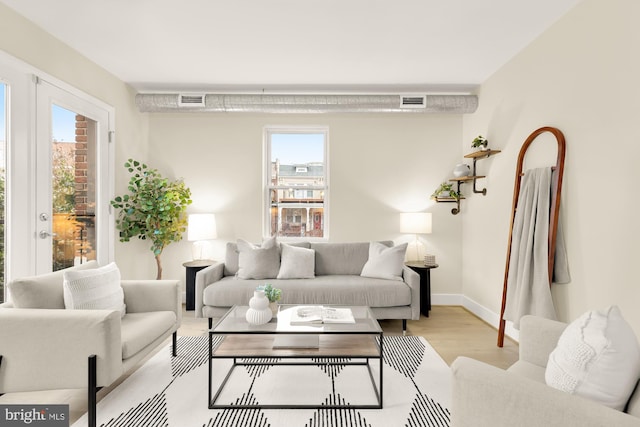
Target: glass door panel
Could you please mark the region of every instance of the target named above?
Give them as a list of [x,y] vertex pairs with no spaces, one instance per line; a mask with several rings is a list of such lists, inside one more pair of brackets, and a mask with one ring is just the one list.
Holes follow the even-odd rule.
[[108,133],[109,112],[76,96],[44,81],[39,81],[37,88],[37,117],[41,118],[37,125],[36,160],[36,269],[38,274],[58,270],[96,260],[104,265],[109,258],[109,179],[107,175],[109,162]]
[[96,121],[57,105],[52,104],[52,136],[51,140],[52,190],[52,270],[55,271],[96,259],[95,188]]

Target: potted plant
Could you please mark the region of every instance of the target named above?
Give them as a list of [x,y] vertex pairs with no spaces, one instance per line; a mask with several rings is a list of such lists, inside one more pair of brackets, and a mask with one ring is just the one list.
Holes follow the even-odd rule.
[[472,142],[472,147],[475,148],[480,148],[480,150],[484,151],[488,150],[488,140],[482,136],[480,134],[479,136],[475,138]]
[[281,289],[275,288],[270,284],[266,284],[258,287],[257,290],[261,290],[264,291],[265,295],[268,299],[270,303],[270,307],[274,316],[277,315],[278,309],[277,301],[281,300],[282,293]]
[[453,183],[442,182],[438,188],[434,192],[430,197],[435,199],[442,198],[448,198],[450,197],[456,200],[460,199],[460,193],[453,189]]
[[116,220],[116,226],[120,232],[120,242],[127,242],[134,237],[151,242],[151,249],[156,260],[157,272],[156,280],[162,278],[161,254],[167,245],[181,240],[187,226],[186,208],[191,202],[191,190],[187,188],[182,180],[170,181],[162,176],[156,169],[150,169],[146,164],[130,159],[124,165],[132,175],[128,186],[129,194],[115,197],[111,202],[112,207],[120,210]]

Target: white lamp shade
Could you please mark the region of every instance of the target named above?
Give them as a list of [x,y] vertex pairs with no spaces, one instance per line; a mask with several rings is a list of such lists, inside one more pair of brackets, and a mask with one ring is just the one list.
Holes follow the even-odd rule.
[[430,234],[432,231],[432,213],[419,212],[417,213],[400,213],[400,233],[417,234]]
[[187,241],[195,241],[217,239],[217,234],[216,223],[214,214],[189,214],[188,220]]

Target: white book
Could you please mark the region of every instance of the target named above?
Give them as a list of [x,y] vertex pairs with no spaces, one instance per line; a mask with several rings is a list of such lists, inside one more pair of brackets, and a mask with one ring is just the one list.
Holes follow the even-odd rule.
[[292,310],[290,322],[293,325],[315,324],[322,323],[356,323],[350,308],[325,307],[321,306],[299,306],[301,307],[296,307]]

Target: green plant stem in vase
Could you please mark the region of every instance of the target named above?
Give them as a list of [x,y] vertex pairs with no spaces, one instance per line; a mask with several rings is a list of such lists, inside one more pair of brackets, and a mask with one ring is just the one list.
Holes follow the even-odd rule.
[[259,290],[263,290],[270,303],[270,307],[274,316],[276,316],[278,312],[278,306],[277,301],[281,300],[282,293],[281,289],[275,288],[270,284],[259,286],[255,289]]

